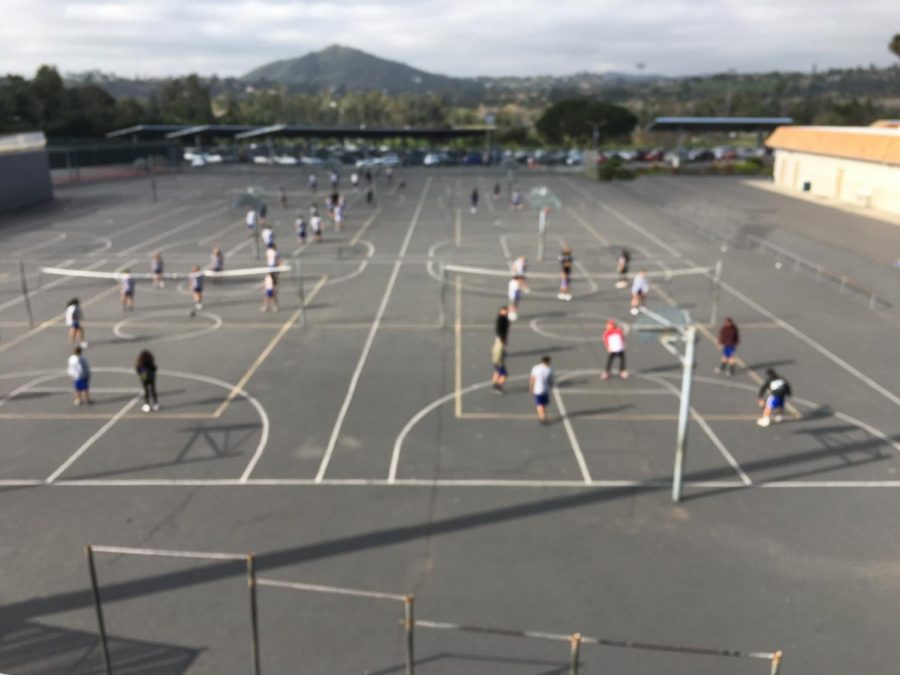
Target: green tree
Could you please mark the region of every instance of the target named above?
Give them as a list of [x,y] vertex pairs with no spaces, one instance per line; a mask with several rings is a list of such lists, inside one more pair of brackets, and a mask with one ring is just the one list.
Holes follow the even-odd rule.
[[37,126],[51,135],[57,134],[65,124],[65,119],[68,113],[65,88],[63,81],[57,70],[53,66],[41,65],[30,85],[30,97],[32,109],[32,117]]
[[631,133],[637,123],[636,117],[627,109],[610,103],[584,98],[563,100],[548,107],[538,119],[535,127],[549,143],[560,144],[565,142],[584,143],[591,141],[595,128],[605,138],[621,137]]
[[890,51],[900,59],[900,33],[894,35],[888,46]]

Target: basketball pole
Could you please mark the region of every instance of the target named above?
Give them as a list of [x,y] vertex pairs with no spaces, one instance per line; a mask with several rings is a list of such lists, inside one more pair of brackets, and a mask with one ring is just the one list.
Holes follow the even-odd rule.
[[695,325],[689,325],[681,335],[685,341],[685,349],[682,361],[683,369],[679,408],[678,424],[675,459],[673,476],[672,497],[673,502],[677,503],[681,501],[683,474],[686,455],[688,434],[688,424],[690,412],[690,402],[696,335],[696,329]]
[[546,225],[546,215],[547,209],[543,207],[539,210],[538,229],[537,259],[543,262],[544,254],[544,245]]

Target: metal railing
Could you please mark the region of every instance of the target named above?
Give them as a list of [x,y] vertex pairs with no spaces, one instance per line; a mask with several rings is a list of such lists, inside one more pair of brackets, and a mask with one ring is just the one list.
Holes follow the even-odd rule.
[[98,627],[105,675],[113,675],[113,665],[110,654],[100,586],[96,569],[95,554],[101,553],[128,556],[137,556],[244,563],[250,598],[251,654],[253,675],[260,675],[261,669],[257,588],[265,587],[403,603],[404,615],[401,621],[404,628],[405,675],[415,675],[415,628],[451,631],[561,642],[570,644],[570,674],[577,675],[581,664],[581,645],[593,645],[634,650],[717,657],[766,660],[771,664],[770,675],[779,675],[782,658],[782,651],[766,652],[716,649],[621,640],[587,636],[581,633],[558,633],[491,627],[484,627],[414,619],[414,595],[381,592],[307,583],[261,578],[257,578],[255,557],[253,553],[244,554],[94,545],[88,544],[85,548]]

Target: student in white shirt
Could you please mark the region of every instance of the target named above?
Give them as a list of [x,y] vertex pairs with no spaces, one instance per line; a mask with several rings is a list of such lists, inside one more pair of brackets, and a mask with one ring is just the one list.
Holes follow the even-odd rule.
[[529,393],[533,394],[537,414],[539,421],[543,424],[547,424],[547,417],[546,408],[549,402],[549,396],[553,381],[554,373],[550,366],[551,360],[550,356],[546,355],[542,357],[541,362],[533,367],[531,371],[529,386]]
[[636,315],[640,313],[640,308],[644,303],[647,294],[649,290],[649,285],[646,276],[645,270],[640,270],[634,279],[632,284],[631,314]]

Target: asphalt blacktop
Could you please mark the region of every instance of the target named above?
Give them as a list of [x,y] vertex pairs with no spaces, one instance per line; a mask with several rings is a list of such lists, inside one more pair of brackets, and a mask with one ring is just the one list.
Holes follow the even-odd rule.
[[[420,620],[747,652],[785,651],[782,673],[895,672],[896,606],[900,591],[900,436],[897,345],[900,227],[777,194],[729,177],[645,177],[631,183],[599,184],[572,173],[501,172],[488,169],[401,169],[392,181],[377,175],[374,204],[344,185],[348,209],[343,232],[327,226],[323,243],[297,241],[293,218],[326,195],[309,193],[306,169],[223,167],[156,178],[159,200],[153,202],[148,178],[59,188],[53,205],[0,218],[0,505],[0,673],[102,673],[97,624],[84,545],[254,555],[259,578],[413,596]],[[96,562],[114,673],[252,673],[245,562],[96,553]],[[267,673],[404,672],[401,601],[258,587],[261,670]],[[568,673],[569,643],[421,628],[415,632],[416,671],[423,673]],[[652,278],[648,306],[657,313],[686,310],[699,329],[682,500],[670,499],[682,368],[654,334],[639,332],[611,272],[623,246]],[[261,275],[207,282],[203,310],[193,318],[184,275],[220,245],[229,271],[261,266],[236,199],[250,187],[265,200],[288,271],[280,275],[280,311],[263,313]],[[705,656],[583,645],[581,673],[769,673],[766,659]],[[490,390],[493,320],[505,298],[509,261],[520,254],[528,257],[530,290],[510,331],[508,390],[500,397]],[[70,349],[62,314],[72,296],[83,304],[94,405],[74,407],[65,368]],[[41,268],[146,273],[157,250],[173,277],[163,289],[138,281],[135,312],[122,313],[115,280],[47,274]],[[796,397],[783,424],[756,427],[759,378],[771,366],[790,379]],[[599,336],[610,317],[627,328],[630,379],[600,380],[606,356]],[[527,388],[528,373],[544,354],[551,356],[557,379],[548,426],[538,424]],[[877,305],[761,248],[748,234],[853,279],[878,294]],[[717,321],[728,314],[741,327],[740,367],[733,378],[715,374]],[[513,183],[526,193],[546,187],[562,204],[549,215],[540,261],[537,211],[511,209],[507,193]],[[143,348],[157,356],[161,410],[143,413],[133,361]],[[572,302],[559,301],[556,254],[565,241],[577,260]],[[709,277],[718,260],[724,273],[718,288]],[[477,212],[469,209],[473,187],[481,192]],[[278,204],[278,188],[287,190],[289,209]]]

